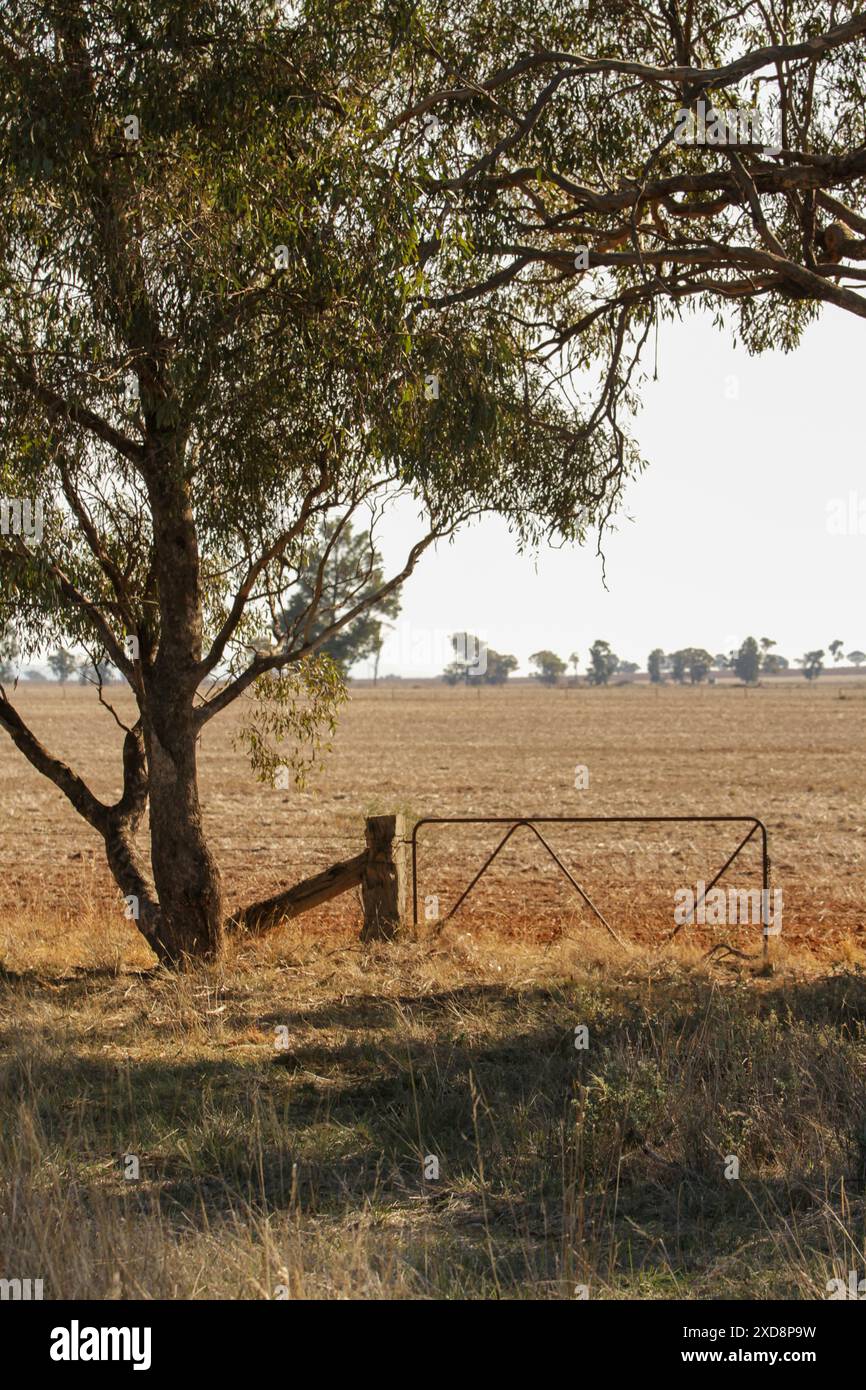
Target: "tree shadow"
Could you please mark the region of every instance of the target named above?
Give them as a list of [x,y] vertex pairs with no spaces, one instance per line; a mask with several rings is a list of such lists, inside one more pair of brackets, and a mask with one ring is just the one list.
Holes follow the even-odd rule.
[[[616,1012],[597,991],[591,1056],[575,1050],[573,1026],[590,997],[584,986],[510,988],[496,984],[393,996],[363,994],[316,1003],[308,1009],[255,1011],[256,1022],[298,1030],[285,1052],[266,1042],[255,1055],[116,1062],[74,1050],[21,1052],[4,1062],[6,1098],[32,1106],[49,1147],[59,1150],[76,1134],[82,1162],[113,1157],[118,1167],[99,1188],[99,1200],[123,1210],[159,1211],[179,1228],[200,1230],[236,1214],[239,1203],[260,1212],[289,1212],[299,1200],[305,1214],[335,1219],[363,1211],[404,1212],[408,1226],[421,1215],[443,1239],[456,1235],[491,1242],[508,1278],[554,1278],[566,1247],[608,1239],[612,1221],[627,1237],[628,1258],[661,1274],[668,1265],[670,1232],[677,1229],[676,1259],[697,1269],[708,1250],[734,1252],[747,1234],[783,1228],[834,1197],[845,1171],[823,1176],[803,1171],[734,1184],[647,1151],[639,1124],[630,1120],[614,1133],[619,1156],[615,1170],[595,1172],[580,1196],[580,1222],[574,1214],[576,1172],[563,1165],[580,1138],[582,1091],[615,1046],[638,1048],[649,1024],[640,1004],[618,997]],[[855,971],[815,980],[783,982],[739,1001],[750,1012],[854,1033],[866,1018],[866,977]],[[674,1030],[690,1034],[702,1026],[714,991],[713,981],[700,980],[666,1002]],[[141,1157],[141,1188],[121,1180],[124,1153]],[[425,1178],[425,1160],[432,1156],[439,1164],[439,1179]],[[185,1154],[170,1142],[174,1130],[184,1138]],[[83,1204],[89,1200],[86,1182],[78,1179]]]

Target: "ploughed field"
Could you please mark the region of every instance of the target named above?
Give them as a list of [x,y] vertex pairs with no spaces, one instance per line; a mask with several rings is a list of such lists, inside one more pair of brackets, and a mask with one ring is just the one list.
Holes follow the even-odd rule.
[[[255,781],[233,740],[242,710],[220,717],[203,731],[201,777],[206,824],[224,874],[228,906],[272,893],[362,849],[364,815],[402,810],[412,817],[706,815],[757,815],[769,828],[773,887],[783,890],[781,941],[823,956],[866,944],[864,884],[866,681],[825,679],[812,686],[792,680],[747,691],[735,685],[542,689],[523,684],[477,692],[402,681],[353,688],[330,755],[304,791],[275,789]],[[53,956],[59,930],[84,965],[103,949],[87,925],[117,918],[112,947],[130,964],[148,959],[112,885],[97,838],[4,737],[0,741],[0,930],[7,964],[34,964],[34,953]],[[675,893],[712,879],[748,828],[731,825],[584,825],[541,826],[551,848],[620,936],[646,945],[660,943],[674,927]],[[444,931],[457,934],[483,929],[538,942],[605,932],[531,831],[514,834]],[[103,798],[117,796],[121,732],[89,688],[21,684],[14,700],[49,749],[67,759]],[[418,831],[418,916],[446,914],[505,833],[507,826],[430,826]],[[360,903],[352,892],[302,918],[303,934],[353,934],[360,925]],[[703,948],[721,940],[745,952],[760,949],[760,925],[728,922],[724,925],[686,926],[682,932]],[[724,888],[760,888],[760,849],[755,838],[720,882]],[[122,717],[132,710],[127,692],[108,691]],[[26,959],[16,960],[21,919],[27,919]]]

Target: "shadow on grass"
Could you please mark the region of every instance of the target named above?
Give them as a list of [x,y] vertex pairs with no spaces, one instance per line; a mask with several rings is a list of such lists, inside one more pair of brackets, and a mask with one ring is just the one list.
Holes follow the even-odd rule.
[[[603,1246],[612,1271],[634,1265],[661,1279],[670,1268],[689,1271],[734,1255],[748,1237],[786,1231],[836,1198],[842,1178],[857,1179],[861,1095],[853,1081],[862,1058],[866,979],[858,972],[750,992],[721,990],[702,977],[649,1004],[599,983],[552,987],[475,986],[388,998],[356,994],[289,1011],[252,1009],[257,1025],[290,1027],[289,1048],[283,1053],[267,1043],[222,1057],[191,1061],[171,1056],[174,1040],[159,1040],[165,1056],[119,1064],[10,1029],[2,1079],[7,1137],[21,1108],[33,1111],[36,1138],[17,1155],[38,1185],[40,1165],[61,1165],[87,1196],[89,1185],[125,1211],[157,1205],[171,1221],[199,1230],[245,1203],[256,1210],[345,1219],[347,1212],[384,1222],[431,1222],[439,1232],[492,1242],[507,1279],[548,1279],[563,1269],[563,1250]],[[823,1157],[807,1147],[814,1126],[839,1133]],[[141,1189],[122,1181],[123,1154],[139,1157]],[[744,1160],[740,1181],[724,1180],[727,1145]],[[589,1027],[590,1047],[575,1048],[575,1026]],[[438,1180],[424,1178],[430,1157],[438,1161]],[[827,1058],[840,1056],[838,1075],[827,1075]],[[828,1038],[809,1049],[811,1033],[823,1029]],[[799,1113],[795,1079],[805,1097]]]

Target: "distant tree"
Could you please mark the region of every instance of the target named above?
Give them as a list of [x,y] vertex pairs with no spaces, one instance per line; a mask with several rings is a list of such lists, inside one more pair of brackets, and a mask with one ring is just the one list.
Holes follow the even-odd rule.
[[15,679],[20,650],[12,629],[7,627],[0,635],[0,682],[9,682]]
[[47,678],[44,672],[36,667],[23,672],[26,680],[36,683],[43,683],[47,682]]
[[761,664],[761,670],[769,674],[774,674],[784,670],[788,669],[789,665],[788,659],[779,654],[773,653],[767,653],[763,658]]
[[350,524],[337,520],[321,522],[315,537],[306,547],[291,594],[291,600],[283,607],[274,628],[277,643],[303,635],[303,641],[312,641],[338,621],[347,610],[360,606],[364,611],[322,644],[320,650],[332,658],[344,677],[355,663],[373,658],[377,664],[382,644],[384,619],[398,616],[401,602],[399,587],[377,599],[385,583],[382,558],[367,532],[354,530]]
[[704,649],[690,647],[677,651],[671,655],[673,679],[680,683],[684,683],[687,675],[691,684],[700,683],[705,680],[713,664],[713,657]]
[[663,651],[659,648],[655,648],[650,653],[648,658],[647,667],[648,672],[651,683],[656,684],[662,683],[664,679],[663,672],[663,665],[665,658]]
[[748,685],[757,683],[761,667],[761,659],[758,644],[753,637],[747,637],[742,644],[737,655],[734,668],[737,677],[744,683]]
[[488,647],[472,634],[461,633],[452,635],[452,645],[459,658],[447,667],[443,674],[445,682],[450,685],[462,684],[471,685],[491,684],[496,685],[504,684],[510,675],[519,665],[517,658],[510,654],[502,654]]
[[686,671],[685,648],[670,654],[669,657],[672,679],[677,683],[684,684],[686,677]]
[[487,654],[487,669],[481,677],[472,679],[479,679],[484,683],[497,685],[504,684],[510,675],[519,665],[517,658],[510,654],[501,654],[488,647]]
[[824,668],[823,663],[824,649],[808,652],[797,661],[804,667],[803,672],[804,676],[807,680],[812,681],[818,678]]
[[712,666],[712,656],[706,649],[694,648],[687,648],[687,666],[691,683],[699,683],[705,680]]
[[638,663],[627,661],[619,661],[618,672],[625,675],[634,675],[640,670]]
[[759,640],[760,649],[759,662],[759,670],[770,674],[780,669],[777,656],[770,650],[776,646],[776,641],[767,637],[761,637]]
[[829,644],[829,651],[836,663],[840,662],[843,658],[843,641],[840,639],[836,639]]
[[555,685],[566,670],[566,663],[554,653],[548,650],[542,650],[530,656],[529,660],[537,669],[532,675],[546,685]]
[[48,656],[48,664],[56,679],[64,686],[76,671],[78,664],[74,656],[64,648],[59,648]]
[[579,653],[573,651],[568,658],[569,664],[572,667],[574,680],[576,684],[578,680]]
[[373,653],[373,678],[374,686],[378,681],[379,666],[384,642],[384,632],[380,626],[380,631],[377,637]]
[[590,649],[590,668],[588,674],[588,679],[592,685],[606,685],[619,666],[619,659],[612,650],[608,642],[597,639]]
[[718,670],[723,670],[730,669],[730,662],[729,657],[723,653],[718,653],[713,658],[713,667]]
[[484,643],[473,634],[466,632],[451,634],[450,640],[456,659],[446,667],[443,674],[445,682],[449,685],[479,683],[483,678],[485,665],[489,657],[489,652]]
[[866,653],[859,650],[855,650],[848,653],[846,659],[859,669],[860,665],[866,660]]

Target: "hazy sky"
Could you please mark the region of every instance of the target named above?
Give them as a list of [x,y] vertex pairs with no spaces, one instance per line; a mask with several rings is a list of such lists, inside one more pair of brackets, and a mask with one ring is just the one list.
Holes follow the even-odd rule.
[[[425,558],[404,589],[403,610],[381,659],[380,674],[435,675],[449,658],[447,633],[462,630],[476,632],[498,650],[517,655],[524,673],[530,652],[549,647],[565,659],[577,649],[583,668],[590,643],[605,637],[621,657],[644,665],[651,647],[705,646],[713,653],[729,650],[747,635],[769,636],[792,662],[805,651],[841,637],[847,651],[866,648],[866,487],[861,420],[866,389],[866,324],[829,307],[795,353],[750,357],[704,318],[659,326],[659,380],[647,384],[634,432],[650,467],[628,489],[617,532],[607,537],[607,592],[593,544],[520,556],[503,522],[487,518]],[[398,563],[406,540],[415,533],[411,509],[392,512],[380,533],[386,561]]]

